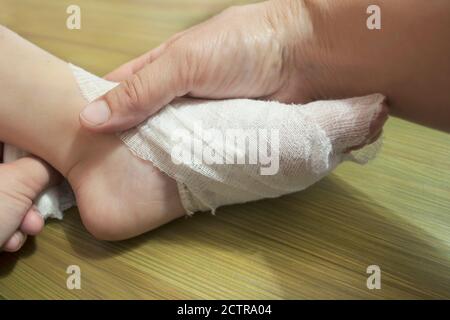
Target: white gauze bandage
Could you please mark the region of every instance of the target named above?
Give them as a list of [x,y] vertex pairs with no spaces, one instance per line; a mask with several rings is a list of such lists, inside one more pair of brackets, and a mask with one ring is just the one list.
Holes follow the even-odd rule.
[[[276,197],[305,189],[325,176],[344,160],[351,160],[362,164],[374,157],[381,144],[380,139],[358,151],[344,153],[348,148],[364,143],[372,120],[380,111],[384,97],[378,93],[370,96],[343,100],[314,102],[304,105],[289,105],[276,102],[246,99],[212,100],[179,99],[165,107],[158,113],[136,127],[118,135],[131,151],[137,156],[152,163],[163,172],[177,181],[181,201],[187,213],[199,211],[215,210],[219,206]],[[70,64],[82,94],[89,103],[118,85],[91,74],[80,68]]]
[[[376,154],[380,141],[351,154],[343,154],[348,148],[363,143],[368,134],[371,121],[380,111],[384,97],[378,93],[366,97],[335,101],[322,101],[300,106],[257,100],[244,99],[214,100],[180,99],[166,106],[158,113],[136,127],[118,135],[135,155],[151,162],[162,171],[177,181],[182,204],[188,213],[199,211],[214,210],[219,206],[281,196],[304,189],[319,180],[331,171],[344,159],[365,163]],[[95,76],[75,66],[71,66],[84,97],[91,102],[117,85]]]

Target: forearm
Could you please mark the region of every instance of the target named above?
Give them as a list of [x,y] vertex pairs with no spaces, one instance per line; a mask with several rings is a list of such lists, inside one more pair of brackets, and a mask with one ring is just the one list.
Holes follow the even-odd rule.
[[[374,92],[380,92],[387,95],[392,114],[413,121],[449,131],[450,127],[450,42],[446,39],[450,39],[450,2],[445,0],[422,1],[418,0],[342,0],[338,1],[326,0],[307,0],[303,2],[311,20],[313,39],[308,41],[307,56],[310,60],[309,78],[312,84],[314,98],[334,98],[356,96]],[[381,8],[381,30],[369,30],[367,26],[367,8],[374,3]]]

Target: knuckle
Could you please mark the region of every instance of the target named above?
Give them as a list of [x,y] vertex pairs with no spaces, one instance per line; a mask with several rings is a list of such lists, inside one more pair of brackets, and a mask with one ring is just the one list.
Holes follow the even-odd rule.
[[190,41],[174,47],[173,54],[174,59],[178,62],[175,66],[174,74],[175,78],[174,85],[178,88],[182,88],[186,90],[193,87],[196,83],[200,73],[202,72],[202,65],[204,65],[207,58],[204,53],[204,49],[194,41],[190,42]]
[[119,101],[122,102],[122,105],[126,106],[127,111],[134,113],[134,112],[138,112],[142,111],[143,107],[143,99],[145,92],[144,93],[145,88],[145,84],[140,73],[136,73],[130,78],[121,83],[121,98],[119,98]]

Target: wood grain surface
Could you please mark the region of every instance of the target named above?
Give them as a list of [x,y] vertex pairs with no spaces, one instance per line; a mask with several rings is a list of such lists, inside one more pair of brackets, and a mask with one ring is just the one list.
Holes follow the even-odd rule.
[[[86,232],[75,209],[68,212],[64,221],[50,221],[41,235],[29,241],[19,254],[0,254],[0,298],[9,299],[54,298],[59,299],[117,298],[173,299],[203,299],[222,298],[226,299],[403,298],[450,298],[450,135],[397,119],[392,117],[386,125],[384,147],[379,157],[367,166],[345,163],[332,174],[306,191],[276,199],[222,208],[216,215],[202,214],[179,220],[135,239],[113,243],[97,241]],[[26,38],[54,54],[100,75],[107,73],[119,65],[156,46],[175,33],[204,20],[231,5],[246,2],[226,0],[114,0],[78,1],[54,0],[0,0],[0,22]],[[69,30],[65,27],[66,9],[69,4],[80,4],[82,17],[82,30]],[[80,265],[82,289],[69,291],[66,286],[68,265]],[[382,274],[380,290],[369,290],[366,286],[368,265],[379,265]]]

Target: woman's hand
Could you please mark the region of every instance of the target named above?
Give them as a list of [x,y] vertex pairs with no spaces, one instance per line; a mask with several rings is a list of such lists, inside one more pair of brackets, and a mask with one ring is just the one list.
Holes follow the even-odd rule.
[[216,99],[241,97],[273,99],[283,102],[303,102],[309,100],[314,81],[307,81],[309,56],[308,48],[312,30],[308,13],[302,5],[302,1],[292,1],[272,1],[230,8],[207,21],[175,35],[157,48],[126,64],[105,77],[110,81],[123,81],[120,86],[106,94],[103,98],[88,106],[81,114],[81,121],[86,127],[100,131],[114,131],[127,129],[143,121],[175,98],[186,95],[195,97]]

